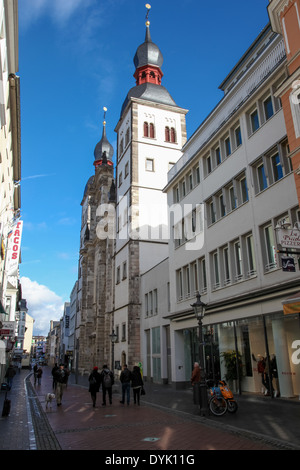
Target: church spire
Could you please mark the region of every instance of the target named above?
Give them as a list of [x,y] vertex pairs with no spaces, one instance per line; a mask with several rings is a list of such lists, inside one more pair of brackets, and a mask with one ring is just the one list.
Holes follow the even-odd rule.
[[150,22],[148,18],[151,5],[146,4],[147,11],[146,18],[146,30],[145,39],[144,43],[139,46],[136,52],[134,59],[134,64],[136,68],[134,76],[136,80],[136,85],[140,85],[144,83],[152,83],[157,85],[161,85],[161,79],[163,75],[161,68],[163,61],[163,57],[161,52],[157,45],[153,43],[151,38],[150,31]]

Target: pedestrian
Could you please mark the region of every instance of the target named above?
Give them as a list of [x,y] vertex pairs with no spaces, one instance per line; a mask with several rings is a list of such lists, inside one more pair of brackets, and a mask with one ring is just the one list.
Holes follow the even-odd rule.
[[101,374],[101,381],[102,385],[103,399],[102,406],[106,406],[106,392],[108,395],[109,399],[109,403],[112,404],[112,387],[114,383],[114,377],[112,371],[110,371],[106,364],[103,367]]
[[141,391],[143,387],[143,380],[141,374],[140,368],[138,366],[134,366],[131,376],[131,384],[133,391],[134,404],[136,404],[140,405],[140,397]]
[[196,361],[194,364],[194,367],[192,373],[191,380],[191,384],[194,385],[195,383],[199,383],[201,379],[201,372],[198,361],[197,363]]
[[64,391],[68,378],[68,372],[64,369],[64,364],[60,364],[59,369],[55,372],[56,388],[56,398],[57,406],[61,406],[62,402],[62,399]]
[[13,379],[16,374],[16,372],[13,366],[10,364],[6,372],[5,377],[7,380],[7,384],[8,382],[9,389],[11,389],[13,381]]
[[56,362],[54,366],[52,369],[53,385],[53,389],[55,392],[56,388],[56,382],[55,373],[59,368]]
[[123,369],[120,376],[120,380],[122,384],[122,400],[119,402],[122,404],[126,403],[125,402],[125,395],[127,400],[127,405],[131,404],[130,403],[130,389],[131,373],[126,364],[123,367]]
[[41,380],[43,372],[43,371],[41,367],[40,365],[37,371],[37,375],[38,385],[41,385]]
[[88,379],[89,381],[89,391],[91,395],[93,406],[94,407],[96,406],[96,402],[97,394],[99,391],[101,383],[101,377],[99,373],[98,372],[98,368],[99,367],[95,366]]
[[20,373],[22,368],[22,364],[20,361],[18,364],[18,369],[19,373]]
[[36,385],[37,377],[38,365],[36,362],[33,368],[34,378],[34,385]]

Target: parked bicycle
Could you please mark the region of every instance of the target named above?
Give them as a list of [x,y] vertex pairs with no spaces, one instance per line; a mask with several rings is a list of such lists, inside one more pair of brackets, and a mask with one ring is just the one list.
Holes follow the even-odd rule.
[[210,391],[209,408],[212,413],[216,416],[220,416],[224,415],[227,411],[230,413],[234,413],[238,410],[238,405],[234,397],[232,392],[229,388],[224,380],[217,382],[217,386],[210,386]]

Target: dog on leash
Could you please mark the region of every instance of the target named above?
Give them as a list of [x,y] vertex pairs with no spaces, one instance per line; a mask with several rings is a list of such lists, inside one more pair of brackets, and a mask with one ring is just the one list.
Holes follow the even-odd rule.
[[48,405],[50,404],[51,409],[52,407],[52,402],[55,398],[55,394],[51,393],[47,393],[45,399],[46,405],[46,409],[48,409]]

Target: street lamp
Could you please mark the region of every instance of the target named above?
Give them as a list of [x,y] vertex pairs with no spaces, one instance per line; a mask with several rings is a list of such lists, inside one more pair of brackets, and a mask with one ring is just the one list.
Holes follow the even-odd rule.
[[207,305],[201,301],[201,297],[198,291],[196,297],[197,299],[195,303],[190,305],[193,307],[196,318],[198,322],[199,332],[198,330],[199,340],[199,357],[201,374],[200,379],[200,415],[203,416],[207,415],[208,409],[207,388],[205,380],[204,372],[205,368],[204,360],[203,347],[203,336],[202,321],[204,317],[205,311]]
[[114,345],[117,340],[117,335],[114,331],[114,329],[113,329],[111,334],[109,336],[111,340],[112,346],[112,371],[114,374]]

